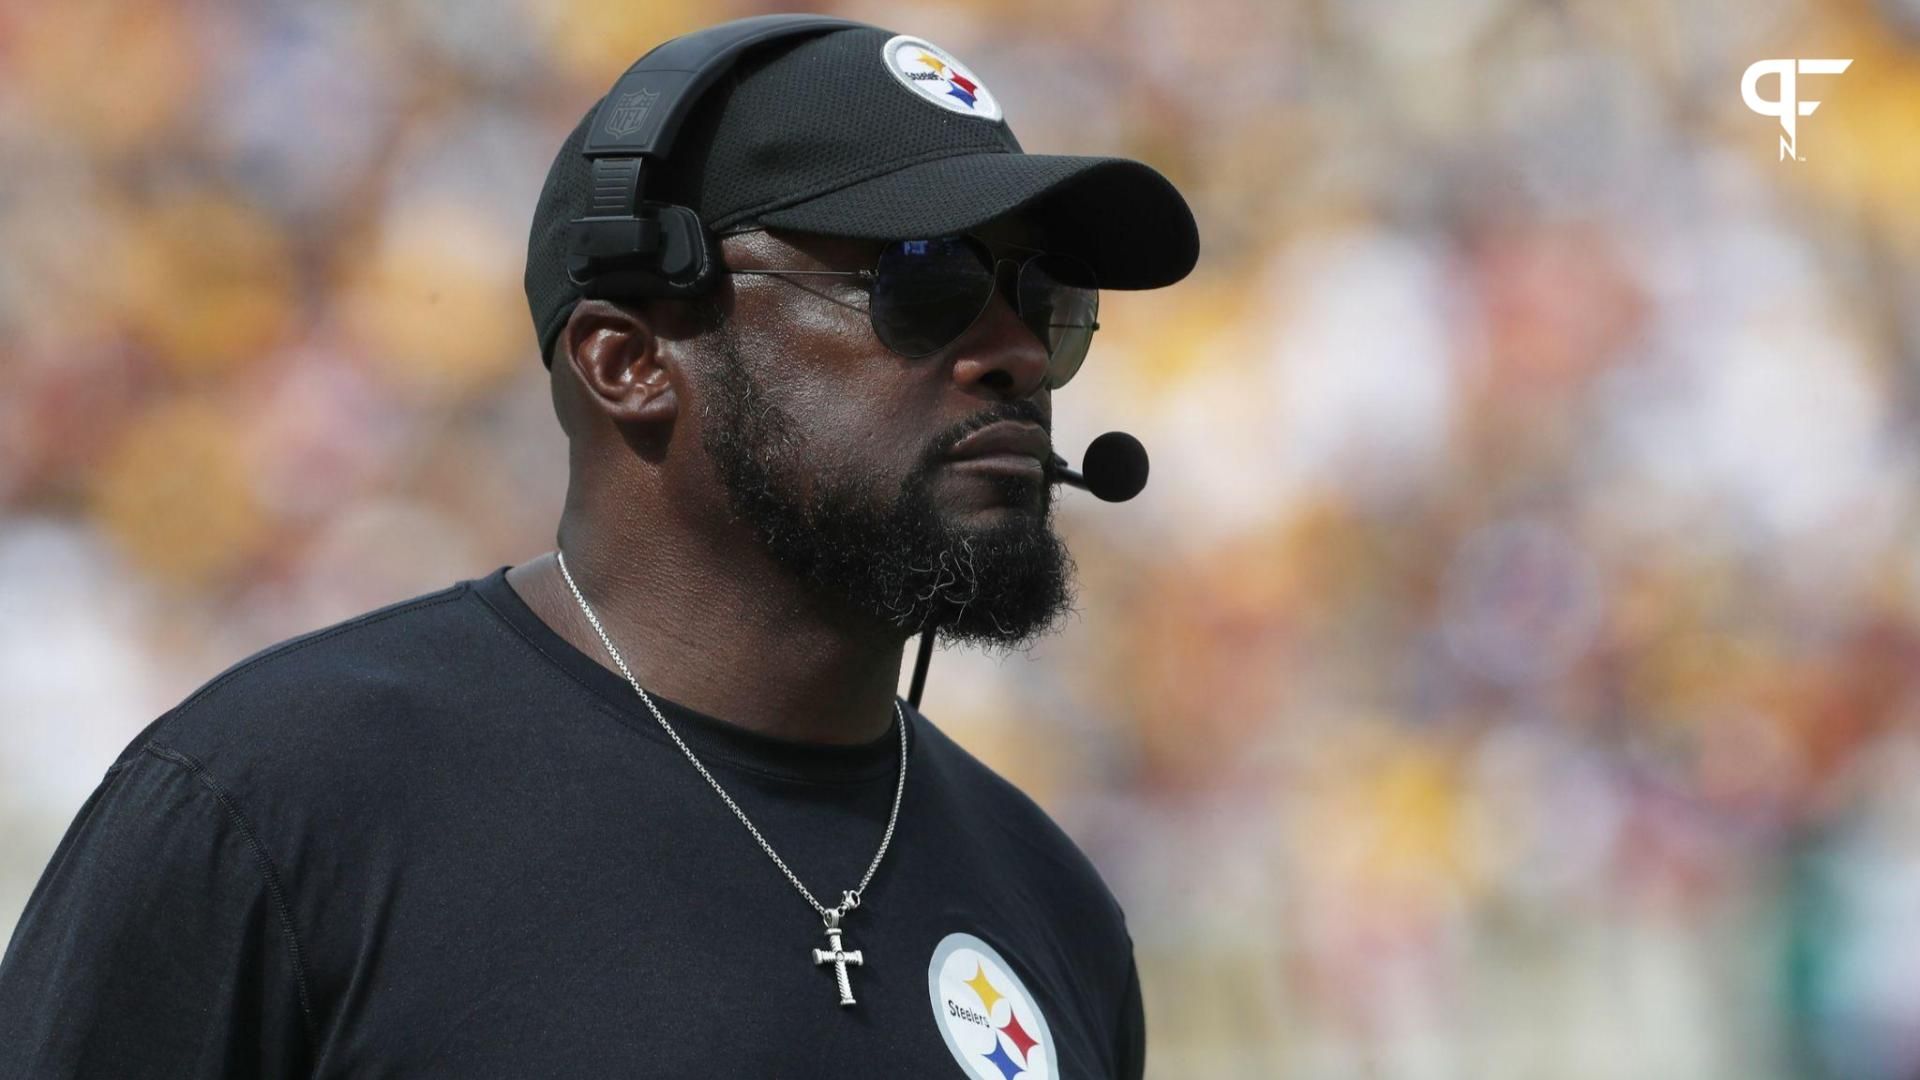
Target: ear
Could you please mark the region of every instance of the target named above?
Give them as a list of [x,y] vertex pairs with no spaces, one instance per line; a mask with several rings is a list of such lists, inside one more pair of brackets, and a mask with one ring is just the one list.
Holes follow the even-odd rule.
[[560,337],[561,361],[570,364],[590,405],[618,424],[670,425],[679,413],[683,372],[674,342],[659,335],[649,307],[621,305],[607,300],[585,299],[576,304]]

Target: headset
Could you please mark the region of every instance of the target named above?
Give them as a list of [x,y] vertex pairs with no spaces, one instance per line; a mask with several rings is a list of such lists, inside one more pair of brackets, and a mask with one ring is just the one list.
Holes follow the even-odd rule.
[[749,49],[778,39],[869,25],[851,20],[816,15],[776,14],[742,19],[677,37],[650,50],[622,75],[596,112],[581,152],[592,164],[593,197],[590,216],[570,220],[566,240],[568,280],[587,298],[616,299],[640,296],[682,299],[712,290],[720,263],[715,239],[690,207],[643,198],[646,163],[666,160],[682,122],[704,92]]

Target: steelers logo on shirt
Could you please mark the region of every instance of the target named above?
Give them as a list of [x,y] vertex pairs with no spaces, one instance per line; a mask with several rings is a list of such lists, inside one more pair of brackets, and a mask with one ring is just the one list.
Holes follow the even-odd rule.
[[1055,1080],[1059,1076],[1051,1032],[1034,998],[997,951],[979,938],[961,931],[947,934],[934,949],[928,971],[929,990],[937,1024],[951,1053],[968,1075],[983,1080]]

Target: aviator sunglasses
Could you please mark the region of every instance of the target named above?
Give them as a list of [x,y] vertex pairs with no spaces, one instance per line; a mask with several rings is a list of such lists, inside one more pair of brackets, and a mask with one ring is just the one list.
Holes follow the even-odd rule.
[[[1098,293],[1092,268],[1070,256],[1009,245],[1021,258],[998,257],[977,237],[962,235],[892,242],[883,249],[872,269],[846,271],[754,269],[728,270],[730,274],[776,276],[835,276],[856,278],[870,296],[866,309],[878,340],[904,358],[923,358],[958,340],[984,312],[1000,286],[1002,266],[1013,266],[1013,286],[1009,295],[1018,316],[1048,349],[1047,386],[1056,389],[1066,384],[1082,365],[1097,323]],[[858,310],[821,292],[815,295]]]

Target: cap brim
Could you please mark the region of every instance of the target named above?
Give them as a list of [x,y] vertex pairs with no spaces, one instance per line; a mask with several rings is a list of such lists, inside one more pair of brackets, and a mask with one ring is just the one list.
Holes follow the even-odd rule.
[[1143,289],[1167,286],[1185,277],[1197,262],[1199,242],[1193,213],[1172,183],[1147,164],[1123,158],[974,152],[920,163],[795,204],[753,215],[760,226],[864,239],[893,240],[963,233],[1016,210],[1028,212],[1046,232],[1049,249],[1076,256],[1091,266],[1102,289]]

